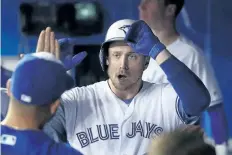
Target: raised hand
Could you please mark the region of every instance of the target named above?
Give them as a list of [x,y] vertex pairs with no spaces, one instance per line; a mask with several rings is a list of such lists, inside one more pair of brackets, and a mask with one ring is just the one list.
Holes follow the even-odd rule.
[[143,21],[141,20],[139,20],[132,24],[130,29],[127,33],[125,39],[125,40],[128,44],[134,51],[134,52],[147,56],[149,56],[155,59],[158,54],[166,48],[153,33],[149,26]]
[[55,38],[55,34],[54,33],[49,26],[48,28],[47,26],[46,30],[42,30],[38,39],[37,45],[36,52],[46,52],[51,53],[58,59],[60,59],[60,47],[58,42]]
[[73,39],[69,38],[61,38],[63,39],[59,39],[58,42],[60,46],[60,58],[61,60],[64,64],[67,70],[69,70],[73,68],[82,62],[82,61],[87,55],[88,54],[84,51],[85,52],[81,52],[73,56],[73,49],[75,42]]
[[51,53],[58,59],[59,59],[63,62],[66,69],[67,70],[69,70],[73,68],[77,65],[81,63],[83,59],[87,56],[87,54],[86,52],[82,52],[77,54],[74,56],[72,56],[73,51],[73,44],[71,41],[71,39],[67,38],[59,39],[58,42],[56,38],[55,40],[55,34],[50,27],[47,27],[46,30],[42,30],[38,39],[36,52],[39,52],[43,51]]

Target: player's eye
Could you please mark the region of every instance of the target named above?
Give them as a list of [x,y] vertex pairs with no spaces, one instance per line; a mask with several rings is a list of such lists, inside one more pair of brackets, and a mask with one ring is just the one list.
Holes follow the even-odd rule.
[[130,54],[128,57],[129,60],[135,60],[137,57],[137,55],[135,54]]
[[120,56],[120,54],[118,53],[113,53],[113,56],[117,58],[121,57]]

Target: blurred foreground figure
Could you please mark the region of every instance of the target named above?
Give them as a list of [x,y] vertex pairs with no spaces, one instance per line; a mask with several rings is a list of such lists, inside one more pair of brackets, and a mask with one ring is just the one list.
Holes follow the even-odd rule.
[[177,130],[172,132],[164,134],[154,140],[151,145],[149,152],[149,155],[216,155],[216,153],[214,147],[210,145],[205,142],[201,132],[195,131],[181,130]]

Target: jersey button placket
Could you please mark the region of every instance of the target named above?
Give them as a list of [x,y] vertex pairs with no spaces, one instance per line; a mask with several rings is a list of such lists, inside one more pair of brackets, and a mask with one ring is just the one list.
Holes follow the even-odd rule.
[[[133,99],[129,106],[127,111],[125,113],[124,118],[121,124],[120,131],[121,129],[121,136],[122,138],[120,140],[120,152],[125,151],[121,149],[124,147],[121,145],[127,141],[124,141],[124,138],[127,138],[125,137],[126,135],[126,130],[124,133],[123,130],[124,132],[123,128],[126,123],[132,115],[134,111],[135,106],[134,99]],[[121,153],[122,155],[126,155],[126,153]]]

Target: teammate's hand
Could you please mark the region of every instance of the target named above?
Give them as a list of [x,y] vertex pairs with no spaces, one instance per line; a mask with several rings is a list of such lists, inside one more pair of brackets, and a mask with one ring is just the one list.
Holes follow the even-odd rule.
[[139,20],[137,21],[131,25],[131,27],[127,33],[125,39],[126,42],[128,42],[128,44],[134,51],[134,52],[147,56],[149,56],[155,59],[158,54],[163,50],[166,48],[153,33],[149,26],[143,21],[141,20]]
[[69,70],[80,64],[82,61],[87,55],[88,54],[84,51],[85,52],[81,52],[73,56],[71,55],[67,55],[64,60],[63,62],[66,69],[67,70]]
[[55,35],[53,31],[52,31],[50,27],[47,27],[46,30],[41,31],[38,41],[37,46],[36,52],[40,52],[43,51],[48,52],[54,54],[56,58],[61,60],[63,63],[67,71],[73,68],[77,65],[81,63],[81,62],[87,55],[87,53],[86,52],[82,52],[75,55],[76,56],[72,56],[73,54],[73,50],[72,52],[73,46],[72,42],[71,44],[71,39],[68,38],[60,39],[58,41],[55,39]]
[[198,125],[188,125],[186,126],[185,126],[179,129],[182,131],[187,132],[191,132],[198,133],[200,137],[201,135],[203,139],[204,134],[204,130]]
[[69,38],[61,38],[63,39],[59,39],[58,42],[60,46],[60,59],[64,64],[67,70],[69,70],[73,68],[82,62],[82,61],[87,55],[88,54],[84,51],[85,52],[81,52],[73,56],[73,48],[75,43],[73,42],[75,41]]
[[48,28],[47,26],[46,30],[42,30],[38,39],[37,45],[36,52],[48,52],[53,54],[58,59],[60,59],[60,47],[58,42],[55,38],[55,34],[54,33],[49,26]]

